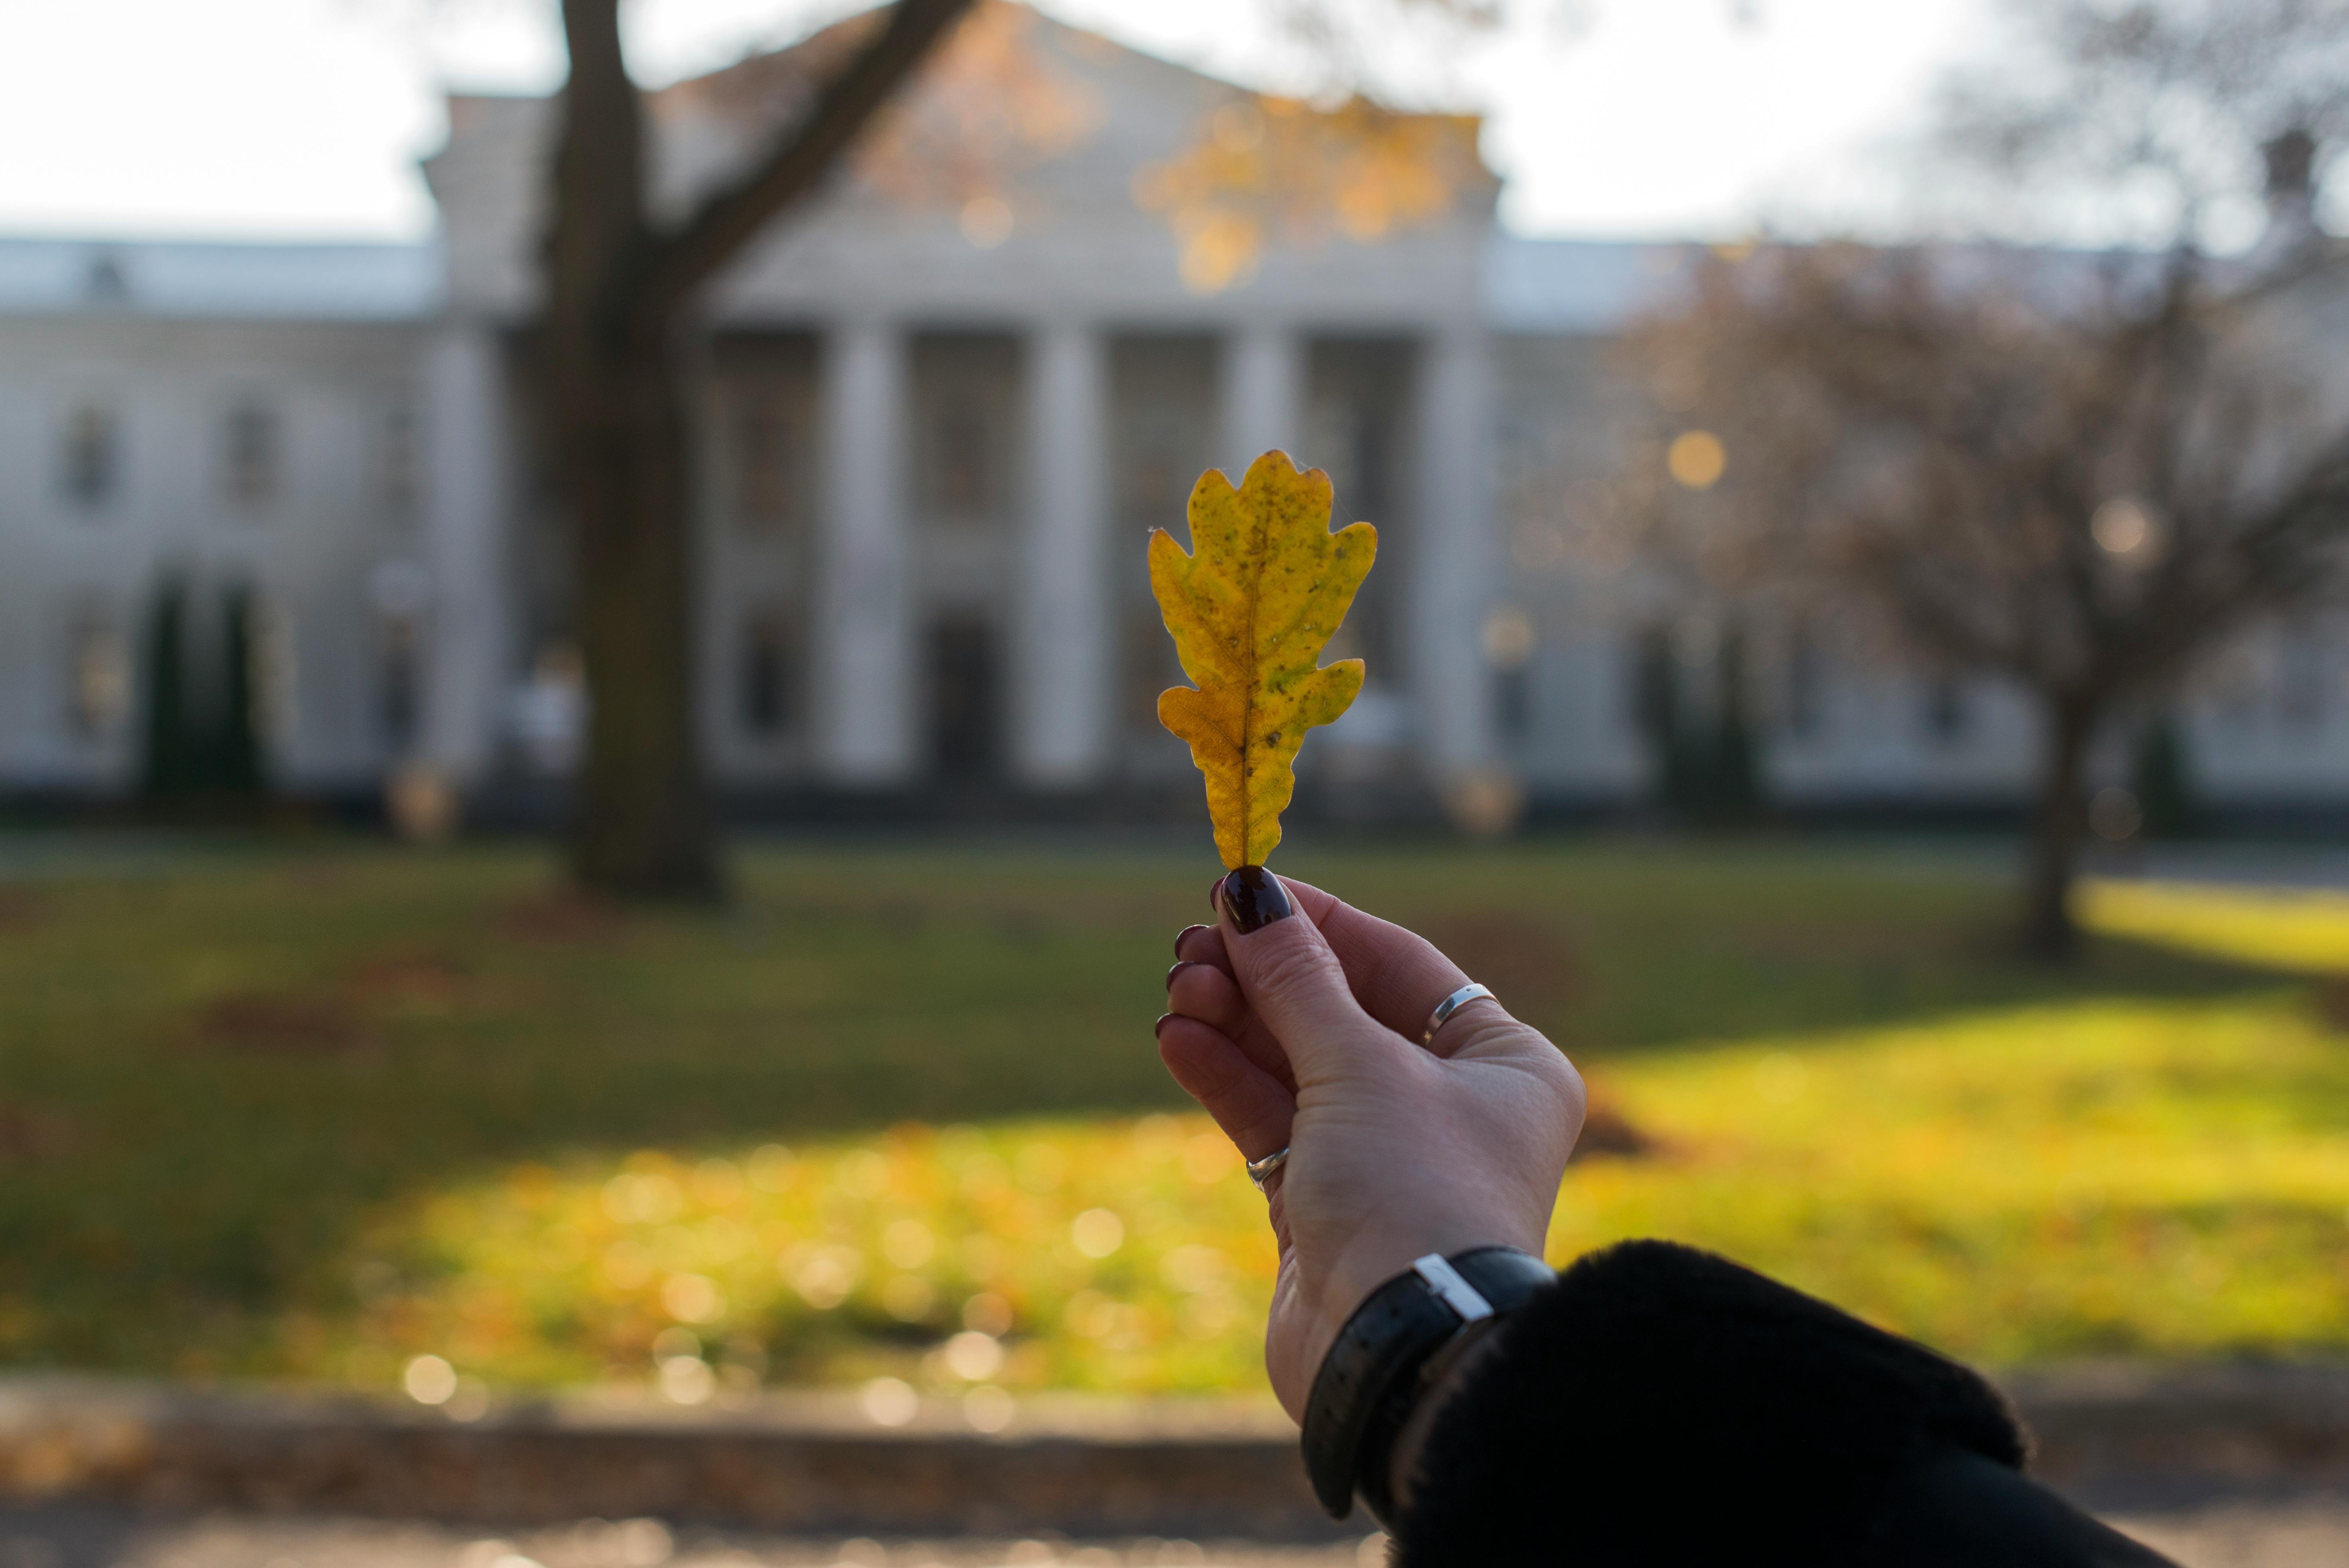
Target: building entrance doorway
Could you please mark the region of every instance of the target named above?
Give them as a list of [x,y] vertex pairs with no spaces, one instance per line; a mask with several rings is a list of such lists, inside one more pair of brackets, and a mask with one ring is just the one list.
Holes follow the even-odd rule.
[[994,626],[979,617],[959,617],[934,623],[926,637],[928,750],[932,776],[948,782],[973,782],[995,778],[1000,767],[1000,686],[997,634]]

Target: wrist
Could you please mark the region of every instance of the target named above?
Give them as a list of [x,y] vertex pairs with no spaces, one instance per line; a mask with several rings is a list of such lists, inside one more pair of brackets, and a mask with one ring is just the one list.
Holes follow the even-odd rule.
[[1449,1258],[1481,1248],[1502,1247],[1541,1257],[1545,1237],[1507,1234],[1508,1227],[1485,1223],[1417,1227],[1402,1235],[1391,1231],[1374,1237],[1365,1237],[1344,1249],[1322,1275],[1320,1288],[1313,1294],[1310,1322],[1302,1344],[1301,1370],[1308,1389],[1344,1327],[1375,1292],[1411,1270],[1417,1259],[1432,1254]]
[[1319,1500],[1333,1518],[1345,1518],[1358,1491],[1381,1523],[1392,1523],[1397,1511],[1392,1460],[1403,1432],[1431,1391],[1430,1383],[1447,1383],[1454,1356],[1488,1333],[1494,1321],[1522,1305],[1557,1278],[1538,1258],[1506,1243],[1488,1243],[1445,1255],[1423,1255],[1371,1291],[1334,1337],[1319,1362],[1303,1413],[1301,1439],[1308,1473]]

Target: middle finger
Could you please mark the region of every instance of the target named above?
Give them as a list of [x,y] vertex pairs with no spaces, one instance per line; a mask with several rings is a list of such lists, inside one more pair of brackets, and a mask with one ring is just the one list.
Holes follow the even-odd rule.
[[1203,960],[1185,960],[1170,971],[1167,986],[1168,1010],[1201,1023],[1227,1037],[1251,1062],[1294,1094],[1296,1087],[1294,1073],[1278,1041],[1248,1006],[1237,983],[1226,971]]

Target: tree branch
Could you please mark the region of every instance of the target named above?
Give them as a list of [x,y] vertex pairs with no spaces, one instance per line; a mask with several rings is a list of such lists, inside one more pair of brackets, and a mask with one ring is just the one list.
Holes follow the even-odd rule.
[[559,131],[553,168],[552,222],[545,237],[549,308],[560,340],[575,345],[588,341],[611,280],[612,257],[625,253],[641,233],[642,108],[624,66],[618,22],[618,0],[563,0],[563,21],[570,61],[570,78],[558,102]]
[[896,0],[885,27],[823,90],[809,112],[745,176],[712,193],[682,226],[654,242],[624,304],[629,325],[636,334],[664,331],[675,308],[757,236],[775,215],[821,183],[857,136],[925,59],[952,25],[970,9],[975,0]]

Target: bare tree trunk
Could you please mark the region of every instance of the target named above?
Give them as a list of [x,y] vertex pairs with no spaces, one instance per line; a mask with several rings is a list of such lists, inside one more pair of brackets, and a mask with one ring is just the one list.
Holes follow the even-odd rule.
[[572,71],[563,97],[547,247],[543,357],[561,489],[572,520],[579,573],[579,624],[592,712],[573,846],[573,871],[586,886],[631,897],[709,899],[719,892],[716,830],[702,769],[695,714],[693,549],[687,402],[675,348],[701,286],[775,218],[816,190],[864,128],[909,78],[974,0],[897,0],[853,60],[740,181],[714,191],[681,226],[660,230],[645,208],[646,129],[641,102],[623,60],[616,0],[562,0]]
[[719,890],[714,825],[699,762],[693,675],[694,584],[684,390],[667,343],[637,346],[558,389],[579,571],[578,624],[592,699],[588,741],[573,840],[574,872],[585,885],[630,897],[708,899]]
[[717,892],[715,845],[695,732],[690,674],[692,605],[684,407],[672,351],[676,315],[640,311],[632,282],[658,243],[643,210],[644,120],[637,92],[622,62],[616,0],[564,0],[572,66],[554,167],[554,221],[549,233],[545,365],[560,485],[570,518],[578,569],[578,624],[591,707],[581,796],[574,824],[573,871],[585,885],[626,896],[704,898]]
[[2044,699],[2038,796],[2031,840],[2022,934],[2024,952],[2048,962],[2067,962],[2076,956],[2079,934],[2072,914],[2071,895],[2084,818],[2083,785],[2085,753],[2095,725],[2096,705],[2072,693],[2051,693]]

